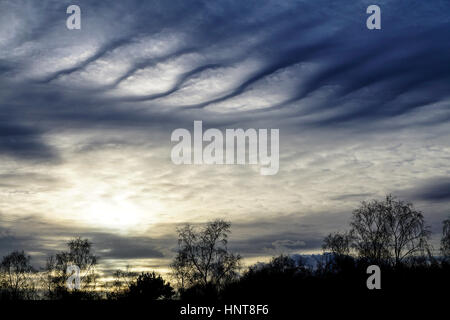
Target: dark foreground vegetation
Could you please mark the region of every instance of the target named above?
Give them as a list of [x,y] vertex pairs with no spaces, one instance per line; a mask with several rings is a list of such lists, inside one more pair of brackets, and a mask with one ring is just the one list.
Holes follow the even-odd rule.
[[[450,280],[450,219],[443,221],[443,231],[439,249],[434,249],[429,245],[430,232],[421,214],[413,206],[388,195],[383,201],[364,202],[353,213],[347,232],[330,234],[323,240],[323,255],[317,255],[315,264],[311,265],[299,255],[282,255],[274,258],[268,263],[259,263],[247,268],[242,267],[241,256],[230,251],[227,247],[231,224],[221,220],[212,221],[200,228],[186,225],[178,229],[179,241],[178,251],[172,262],[170,279],[166,279],[155,273],[136,273],[129,270],[117,270],[114,275],[115,280],[106,285],[99,283],[98,258],[93,252],[92,244],[86,239],[77,238],[67,242],[67,250],[48,257],[44,270],[36,270],[32,267],[30,259],[23,251],[15,251],[4,257],[1,262],[0,285],[0,299],[4,301],[41,300],[74,301],[86,300],[111,301],[117,303],[168,300],[186,303],[190,302],[215,303],[219,301],[254,302],[259,304],[317,299],[325,301],[357,296],[361,298],[385,295],[392,297],[431,295],[448,291]],[[378,265],[381,270],[381,290],[369,290],[366,285],[368,265]],[[80,267],[80,288],[69,289],[66,282],[73,273],[67,270],[71,264]]]

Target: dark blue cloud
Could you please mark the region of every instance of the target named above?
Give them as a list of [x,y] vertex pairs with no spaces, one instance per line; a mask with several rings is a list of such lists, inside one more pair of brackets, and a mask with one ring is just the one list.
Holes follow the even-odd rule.
[[[230,66],[249,57],[262,58],[266,63],[242,81],[235,84],[234,89],[215,98],[197,104],[179,105],[180,109],[205,107],[218,102],[226,102],[247,92],[255,84],[278,71],[300,63],[318,63],[322,68],[303,81],[294,94],[286,95],[284,101],[274,104],[266,111],[289,107],[289,118],[319,113],[350,104],[358,106],[342,109],[312,123],[317,126],[332,126],[341,122],[364,123],[406,114],[414,109],[445,100],[450,89],[450,44],[447,40],[450,36],[449,20],[444,13],[449,4],[442,0],[427,4],[417,1],[382,2],[382,30],[370,31],[365,28],[365,4],[361,2],[352,4],[333,4],[323,1],[310,2],[306,1],[286,2],[281,5],[272,1],[242,3],[238,0],[216,5],[206,1],[178,1],[169,3],[132,1],[125,5],[109,1],[102,4],[79,1],[85,19],[79,40],[84,41],[87,35],[101,26],[94,25],[96,14],[101,22],[112,28],[123,25],[121,34],[111,36],[89,57],[67,68],[63,68],[34,80],[42,86],[36,91],[28,80],[17,83],[8,99],[21,101],[16,103],[17,113],[30,114],[30,108],[36,109],[36,103],[41,104],[31,117],[38,117],[40,122],[28,130],[46,131],[51,124],[56,126],[73,122],[82,123],[84,117],[88,126],[93,118],[98,122],[112,122],[120,126],[118,119],[143,119],[140,113],[124,117],[120,108],[106,108],[101,105],[120,105],[125,102],[151,101],[170,96],[184,87],[187,81],[194,79],[205,70]],[[136,42],[139,37],[152,35],[167,29],[177,32],[186,32],[187,38],[184,46],[164,56],[144,59],[129,57],[131,67],[109,84],[79,92],[55,85],[55,80],[80,72],[113,52]],[[94,94],[113,88],[138,71],[187,53],[198,53],[202,55],[214,45],[219,49],[229,47],[238,49],[258,31],[262,34],[258,41],[232,58],[205,59],[204,63],[178,75],[174,85],[168,90],[149,95],[119,97],[115,100],[102,99]],[[66,17],[57,15],[63,5],[53,7],[47,4],[34,13],[39,16],[39,32],[33,35],[39,41]],[[296,107],[299,102],[325,86],[337,86],[331,97],[310,109]],[[4,59],[0,65],[0,72],[12,74],[24,67],[14,59]],[[22,142],[17,142],[17,150],[36,150],[39,137],[31,140],[22,135]],[[3,142],[3,152],[15,149],[14,144]],[[61,32],[77,41],[77,36],[61,27]],[[18,41],[17,46],[33,39],[28,36]],[[156,101],[152,111],[163,113]],[[186,118],[184,113],[173,113],[171,117]],[[420,97],[407,97],[415,92],[420,92]],[[286,113],[280,113],[277,117],[285,117]],[[202,116],[208,118],[208,112]],[[19,156],[24,152],[15,152]]]
[[417,182],[417,186],[411,189],[405,190],[401,193],[405,194],[411,198],[421,200],[433,202],[446,202],[450,201],[450,177],[436,177]]
[[58,159],[57,153],[43,142],[41,138],[41,132],[34,127],[28,127],[15,124],[0,122],[0,154],[2,154],[29,160],[54,160]]

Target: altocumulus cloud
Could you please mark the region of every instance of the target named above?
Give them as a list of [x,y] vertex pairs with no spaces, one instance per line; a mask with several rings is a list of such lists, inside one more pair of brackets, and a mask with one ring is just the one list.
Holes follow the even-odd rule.
[[[350,211],[363,199],[380,197],[387,192],[406,194],[424,210],[426,217],[437,229],[449,197],[443,189],[448,187],[450,96],[450,3],[444,0],[422,1],[377,1],[382,10],[382,30],[370,31],[365,27],[367,1],[348,2],[312,1],[178,1],[79,1],[82,13],[82,30],[72,31],[65,28],[65,4],[58,1],[1,1],[0,7],[0,193],[2,220],[6,226],[1,232],[2,249],[20,245],[38,255],[56,250],[49,242],[80,234],[91,235],[110,259],[170,257],[175,244],[166,234],[173,234],[177,224],[188,221],[202,222],[214,217],[226,217],[235,222],[235,247],[247,255],[263,255],[268,250],[318,250],[321,239],[327,232],[345,227]],[[175,127],[191,128],[193,120],[203,120],[204,126],[220,128],[280,128],[280,171],[275,177],[260,177],[254,167],[175,167],[170,161],[170,133]]]

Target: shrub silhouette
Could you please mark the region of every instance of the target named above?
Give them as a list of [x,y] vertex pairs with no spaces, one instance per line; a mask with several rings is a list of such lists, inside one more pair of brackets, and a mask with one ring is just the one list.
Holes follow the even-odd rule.
[[118,297],[119,299],[140,300],[149,300],[170,299],[175,293],[174,289],[159,275],[154,272],[149,273],[141,273],[135,280],[131,282],[127,289]]

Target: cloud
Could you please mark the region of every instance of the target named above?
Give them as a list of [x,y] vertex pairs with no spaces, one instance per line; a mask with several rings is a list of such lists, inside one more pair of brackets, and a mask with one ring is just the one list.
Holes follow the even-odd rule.
[[[41,268],[44,264],[46,257],[56,253],[60,251],[67,250],[66,243],[71,239],[75,237],[80,237],[89,239],[93,244],[93,251],[101,259],[107,260],[114,259],[126,260],[133,259],[148,259],[171,258],[171,247],[175,245],[176,241],[172,238],[158,237],[159,238],[139,237],[133,237],[101,231],[96,228],[88,227],[74,227],[70,224],[58,224],[36,216],[16,217],[13,220],[0,214],[0,223],[3,225],[9,225],[11,227],[0,227],[0,257],[5,255],[14,250],[23,250],[32,256],[35,264]],[[34,235],[29,235],[28,232],[33,229],[35,231]]]
[[419,181],[415,187],[410,189],[405,190],[401,190],[400,193],[410,198],[415,199],[426,201],[435,202],[446,202],[450,201],[450,179],[446,176],[444,177],[434,177]]
[[276,248],[280,247],[281,248],[296,249],[300,249],[306,246],[306,245],[305,241],[299,240],[294,241],[292,240],[285,239],[283,240],[277,240],[272,243],[272,245]]
[[54,150],[43,141],[41,137],[41,132],[35,128],[12,123],[6,123],[2,121],[0,123],[0,154],[3,154],[25,159],[50,160],[59,158],[55,150]]
[[[394,28],[391,24],[396,13],[402,11],[402,4],[386,4],[384,23],[389,31],[369,33],[359,19],[364,20],[364,10],[352,17],[349,5],[334,6],[308,3],[302,1],[284,6],[276,6],[271,0],[260,4],[243,4],[235,0],[224,6],[214,5],[200,1],[191,7],[179,2],[167,6],[155,5],[143,6],[133,0],[128,6],[81,3],[86,16],[85,28],[76,33],[68,31],[53,24],[41,32],[68,36],[70,43],[61,36],[41,42],[29,40],[41,50],[58,48],[48,61],[49,69],[37,64],[36,53],[25,50],[19,61],[35,73],[31,79],[24,74],[15,60],[8,57],[2,62],[3,69],[15,77],[15,86],[20,85],[17,94],[9,97],[11,101],[23,94],[14,105],[23,110],[30,109],[30,101],[39,102],[41,125],[46,131],[50,123],[88,123],[94,112],[98,123],[110,123],[125,113],[136,121],[143,116],[144,109],[157,113],[165,113],[167,108],[206,108],[209,112],[194,113],[206,119],[215,118],[214,113],[240,113],[258,110],[288,108],[287,112],[272,113],[278,121],[286,122],[286,117],[297,120],[296,126],[309,125],[328,127],[349,122],[355,127],[408,113],[419,107],[424,108],[447,97],[448,55],[440,54],[450,49],[444,40],[448,35],[445,18],[438,20],[436,26],[424,20],[424,27],[411,35],[405,31],[410,27],[408,16],[415,13],[409,10],[403,13]],[[53,7],[48,4],[41,8],[35,7],[36,22],[43,23],[46,15],[55,16],[61,6]],[[125,19],[132,16],[135,21],[124,25],[117,34],[106,35],[106,27],[116,27],[118,14]],[[439,6],[426,6],[422,4],[418,9],[441,16]],[[168,117],[177,122],[186,115],[182,112],[174,112]],[[20,16],[20,8],[9,5],[11,11]],[[348,17],[340,20],[335,18],[336,12]],[[184,12],[185,19],[177,19],[179,12]],[[130,109],[127,102],[141,105]],[[17,42],[15,48],[23,48],[24,43]],[[93,14],[101,12],[101,18]]]
[[[323,0],[282,2],[271,0],[253,2],[229,1],[220,4],[209,1],[134,1],[107,1],[99,3],[79,1],[82,12],[82,30],[70,31],[65,28],[65,4],[52,1],[1,1],[0,8],[0,197],[5,224],[2,253],[16,246],[45,254],[61,248],[64,239],[81,234],[91,237],[107,259],[165,259],[174,253],[176,235],[173,227],[184,222],[200,223],[218,217],[226,217],[233,222],[233,249],[248,255],[261,255],[280,250],[320,250],[322,236],[333,230],[346,228],[349,215],[362,199],[380,198],[387,193],[405,189],[414,200],[438,203],[433,207],[424,207],[429,220],[438,221],[448,199],[448,176],[450,101],[450,22],[448,1],[382,1],[382,31],[369,31],[365,26],[367,1],[331,3]],[[192,128],[193,120],[203,120],[205,128],[280,128],[280,172],[274,177],[259,177],[256,166],[174,166],[170,160],[170,133],[177,128]]]

